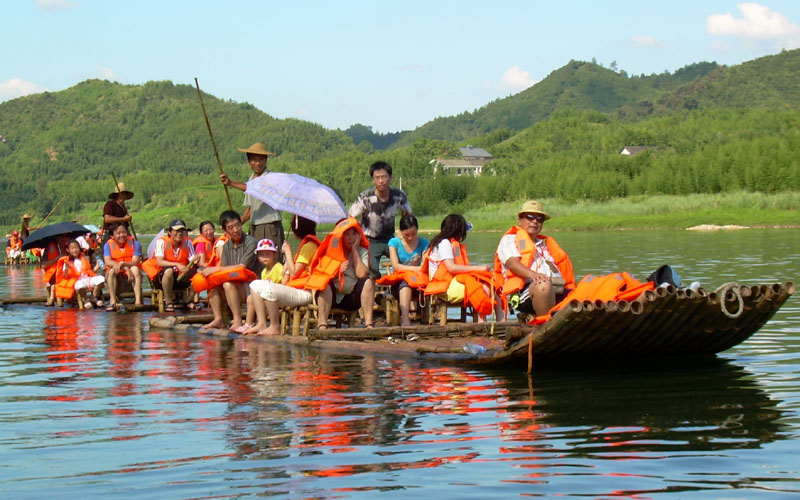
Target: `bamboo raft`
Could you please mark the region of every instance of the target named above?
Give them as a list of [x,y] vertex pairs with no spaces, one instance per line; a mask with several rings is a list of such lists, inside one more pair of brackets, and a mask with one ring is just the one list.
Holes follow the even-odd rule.
[[[467,365],[528,365],[529,371],[534,363],[584,359],[637,358],[680,356],[710,356],[739,344],[758,331],[795,292],[795,283],[788,282],[781,284],[748,286],[729,284],[713,292],[665,287],[645,292],[633,302],[571,301],[545,323],[535,326],[519,322],[477,323],[454,323],[405,327],[393,326],[369,328],[332,328],[308,331],[298,335],[247,336],[271,344],[300,345],[352,354],[365,353]],[[150,326],[223,337],[241,337],[235,333],[220,329],[205,330],[199,325],[210,320],[211,315],[161,315],[150,318]]]

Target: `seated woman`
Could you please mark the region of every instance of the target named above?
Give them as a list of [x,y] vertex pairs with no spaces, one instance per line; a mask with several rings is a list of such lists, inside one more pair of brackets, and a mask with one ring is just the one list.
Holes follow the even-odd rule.
[[[212,221],[206,220],[200,223],[199,228],[200,234],[192,240],[195,251],[195,255],[199,256],[198,266],[201,268],[217,266],[221,258],[222,246],[228,238],[217,238],[215,234],[215,227]],[[195,291],[193,301],[196,309],[202,308],[199,292]]]
[[140,243],[128,234],[128,228],[123,222],[115,222],[110,225],[109,229],[111,236],[103,246],[103,257],[106,268],[106,280],[108,284],[109,296],[109,303],[105,310],[112,312],[120,301],[118,297],[120,287],[125,279],[132,284],[134,295],[135,305],[142,305],[142,272],[140,268],[141,256],[141,248]]
[[55,282],[55,293],[57,298],[70,300],[77,292],[83,299],[88,310],[92,305],[87,296],[87,291],[90,287],[93,291],[94,305],[101,308],[104,304],[101,299],[102,289],[105,284],[104,276],[98,276],[93,270],[88,258],[83,254],[80,244],[74,239],[68,243],[68,254],[58,259]]
[[379,285],[392,285],[392,294],[398,298],[401,317],[401,326],[410,326],[409,314],[412,300],[413,289],[424,289],[428,281],[421,273],[421,263],[423,254],[427,249],[429,243],[427,239],[418,237],[418,222],[415,216],[406,213],[400,220],[399,224],[401,237],[395,237],[389,240],[388,244],[393,273],[376,280]]
[[293,233],[300,243],[296,256],[292,258],[292,249],[288,240],[284,240],[282,250],[286,263],[284,267],[281,283],[256,280],[250,283],[250,288],[253,295],[257,295],[263,300],[253,302],[257,318],[257,323],[243,333],[255,333],[261,335],[272,335],[280,333],[279,319],[279,307],[294,307],[307,305],[312,302],[313,297],[311,292],[302,288],[308,279],[308,268],[320,245],[319,241],[316,236],[316,222],[296,215],[292,218],[292,229]]
[[427,269],[429,282],[425,289],[425,295],[437,295],[448,303],[463,302],[467,305],[471,305],[481,317],[491,314],[494,302],[490,294],[491,272],[491,265],[470,265],[463,242],[469,227],[463,216],[456,214],[450,214],[441,222],[441,231],[431,240],[427,258],[427,262],[423,262],[423,270]]
[[307,290],[317,291],[318,317],[318,328],[325,330],[332,306],[348,311],[363,310],[365,326],[373,327],[374,283],[369,277],[369,243],[358,221],[351,216],[338,222],[322,243],[311,264],[310,276],[305,286]]

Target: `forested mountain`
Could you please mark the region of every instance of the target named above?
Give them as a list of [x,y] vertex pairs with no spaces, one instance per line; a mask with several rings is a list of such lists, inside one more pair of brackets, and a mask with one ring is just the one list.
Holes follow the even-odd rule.
[[[148,200],[154,195],[201,182],[219,174],[195,87],[167,82],[150,82],[144,85],[124,85],[91,79],[61,92],[47,92],[0,103],[0,132],[7,141],[0,144],[0,222],[9,224],[19,211],[47,212],[66,194],[61,210],[75,211],[85,202],[103,199],[113,188],[111,172],[136,190],[137,198]],[[206,94],[204,99],[223,165],[238,171],[247,166],[237,149],[261,140],[286,163],[311,163],[325,157],[339,155],[354,148],[352,140],[340,131],[330,131],[309,122],[294,119],[278,120],[246,103],[226,102]]]
[[[793,50],[728,67],[706,62],[691,64],[672,73],[632,76],[588,62],[571,61],[528,89],[506,98],[496,100],[472,112],[464,112],[456,116],[436,118],[413,131],[396,134],[397,141],[391,145],[395,147],[411,144],[420,137],[453,141],[465,141],[503,128],[517,132],[545,119],[555,112],[564,109],[589,110],[605,112],[619,111],[624,116],[635,118],[682,109],[692,109],[706,107],[795,107],[800,100],[800,85],[796,84],[800,70],[800,50]],[[379,137],[382,146],[386,144],[386,137]],[[377,142],[372,142],[376,148],[381,149]]]
[[[268,164],[272,170],[303,173],[333,187],[348,206],[360,191],[370,186],[367,166],[380,158],[393,164],[396,184],[402,183],[417,214],[437,214],[532,196],[600,200],[633,195],[711,193],[740,190],[770,192],[800,189],[800,145],[797,77],[800,49],[726,68],[703,62],[669,74],[629,77],[591,63],[571,62],[529,90],[457,117],[436,119],[416,131],[398,136],[407,145],[377,152],[367,141],[356,145],[348,134],[296,119],[277,120],[250,105],[204,96],[224,169],[235,179],[245,180],[250,170],[238,148],[260,141],[277,154]],[[99,223],[100,210],[113,186],[111,171],[137,195],[129,204],[141,216],[136,228],[151,232],[178,215],[194,227],[201,219],[215,218],[227,205],[195,87],[167,82],[127,85],[92,80],[63,91],[29,96],[0,104],[0,132],[8,141],[0,144],[0,226],[16,225],[22,211],[34,214],[34,225],[64,197],[54,221],[76,216],[82,223]],[[493,153],[492,174],[474,178],[439,175],[432,182],[430,159],[455,152],[468,141]],[[619,154],[623,146],[653,145],[659,148],[629,159]],[[390,134],[374,134],[369,126],[355,125],[346,132],[366,139],[370,134],[390,140]],[[435,130],[449,131],[444,140],[426,137]],[[241,207],[241,192],[231,191],[234,207]]]

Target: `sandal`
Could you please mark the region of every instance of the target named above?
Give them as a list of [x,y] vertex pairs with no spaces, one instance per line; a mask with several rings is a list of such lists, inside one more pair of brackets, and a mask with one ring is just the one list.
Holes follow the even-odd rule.
[[109,304],[105,307],[105,311],[108,312],[114,312],[116,308],[116,304]]
[[96,299],[94,303],[95,307],[100,308],[104,307],[105,304],[104,304],[103,300],[100,299]]
[[167,303],[166,305],[165,303],[164,311],[167,312],[173,312],[175,311],[174,306],[172,303]]
[[190,310],[195,310],[196,306],[195,302],[191,301],[184,304],[184,307]]

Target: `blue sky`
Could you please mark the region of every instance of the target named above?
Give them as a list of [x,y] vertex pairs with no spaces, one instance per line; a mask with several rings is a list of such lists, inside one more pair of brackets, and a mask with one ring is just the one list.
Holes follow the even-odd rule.
[[382,132],[412,129],[436,117],[470,111],[531,86],[571,60],[595,60],[607,67],[613,62],[630,74],[671,72],[694,62],[711,61],[731,65],[800,46],[800,2],[794,0],[747,2],[703,0],[649,2],[609,0],[601,1],[385,1],[103,0],[7,0],[1,6],[3,60],[0,66],[0,102],[40,91],[60,91],[92,77],[133,85],[160,79],[192,85],[196,76],[203,90],[225,100],[250,103],[277,118],[293,117],[312,121],[331,129],[362,123]]

